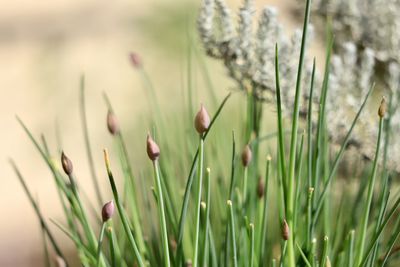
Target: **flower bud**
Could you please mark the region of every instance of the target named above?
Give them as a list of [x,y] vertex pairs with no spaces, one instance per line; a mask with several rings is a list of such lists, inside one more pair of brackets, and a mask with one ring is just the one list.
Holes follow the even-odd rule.
[[61,159],[62,167],[64,171],[68,176],[72,174],[73,170],[73,165],[71,161],[64,153],[65,152],[62,152]]
[[118,134],[120,130],[119,125],[117,118],[114,113],[110,110],[109,109],[107,116],[107,127],[110,134],[114,135]]
[[290,230],[288,225],[286,221],[287,220],[284,220],[282,226],[282,238],[287,241],[289,239],[290,235]]
[[210,123],[210,118],[206,110],[202,104],[200,108],[200,109],[196,115],[195,118],[194,124],[196,129],[198,133],[202,135],[208,128]]
[[105,222],[107,221],[113,216],[115,208],[113,201],[110,201],[105,204],[104,205],[102,209],[102,218],[103,222]]
[[160,154],[160,150],[158,146],[154,140],[153,140],[149,134],[147,136],[147,153],[149,158],[153,161],[157,160]]
[[133,67],[137,68],[141,68],[143,64],[142,65],[142,60],[139,55],[140,54],[138,54],[134,52],[131,52],[129,56],[131,64],[133,65]]
[[263,198],[263,197],[265,193],[265,185],[264,181],[260,175],[257,186],[257,195],[259,199]]
[[386,99],[384,96],[381,101],[381,103],[378,110],[378,114],[380,118],[383,118],[385,115],[387,107],[386,103]]
[[243,150],[242,155],[242,163],[244,167],[248,167],[249,163],[250,164],[252,157],[252,152],[249,145],[246,145]]
[[189,259],[188,259],[185,264],[185,267],[192,267],[192,261]]

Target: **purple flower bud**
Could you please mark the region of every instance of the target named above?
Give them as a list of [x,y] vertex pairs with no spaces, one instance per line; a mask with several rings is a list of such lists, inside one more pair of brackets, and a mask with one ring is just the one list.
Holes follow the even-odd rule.
[[64,153],[65,152],[62,152],[61,159],[62,167],[64,171],[68,176],[72,174],[73,170],[73,165],[71,161]]
[[202,104],[200,108],[200,109],[196,115],[195,118],[194,124],[196,129],[198,133],[202,135],[208,128],[210,124],[210,118],[206,110]]
[[109,131],[112,135],[114,135],[118,134],[120,130],[118,121],[114,113],[110,110],[109,109],[107,116],[107,127]]
[[147,153],[149,158],[153,161],[157,160],[160,154],[160,150],[158,146],[155,141],[151,138],[150,134],[148,134],[147,137]]
[[252,157],[252,152],[249,145],[246,145],[243,150],[242,155],[242,163],[244,167],[248,167],[249,163],[250,164]]
[[134,52],[132,52],[131,54],[130,52],[129,58],[130,56],[130,61],[133,66],[133,67],[137,68],[141,68],[143,64],[142,65],[142,60],[139,55],[140,54],[138,54]]
[[104,205],[102,209],[102,218],[103,222],[105,222],[107,221],[113,216],[115,208],[114,203],[113,201],[110,201],[105,204]]
[[282,238],[287,241],[289,239],[290,235],[290,230],[288,225],[286,221],[287,220],[284,220],[282,226]]
[[385,115],[387,107],[386,103],[386,99],[384,96],[381,101],[381,103],[378,110],[378,114],[380,118],[383,118]]

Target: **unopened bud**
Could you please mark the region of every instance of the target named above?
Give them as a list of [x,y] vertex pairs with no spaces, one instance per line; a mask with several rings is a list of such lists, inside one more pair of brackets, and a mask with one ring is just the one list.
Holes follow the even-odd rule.
[[196,115],[195,118],[194,124],[196,129],[198,133],[202,135],[208,128],[210,123],[210,118],[206,110],[202,104],[200,108],[200,109]]
[[107,127],[109,132],[113,135],[114,135],[118,134],[120,130],[119,125],[117,118],[114,113],[110,110],[109,109],[107,116]]
[[149,158],[153,161],[157,160],[160,154],[160,150],[158,146],[154,140],[153,140],[149,134],[147,136],[147,153]]
[[113,201],[110,201],[105,204],[104,205],[102,209],[102,218],[103,222],[105,222],[107,221],[113,216],[115,208],[114,203]]
[[248,167],[249,163],[250,164],[252,157],[252,152],[249,145],[246,145],[243,150],[242,155],[242,163],[244,167]]
[[65,152],[62,152],[61,157],[61,159],[62,167],[64,171],[68,176],[72,174],[73,170],[73,165],[71,161],[64,153]]
[[290,235],[290,230],[288,225],[286,221],[287,220],[284,220],[282,226],[282,238],[287,241],[289,239]]
[[264,181],[260,175],[257,186],[257,195],[259,199],[263,198],[263,197],[265,193],[265,185]]
[[381,103],[378,110],[378,114],[380,118],[383,118],[385,115],[387,107],[386,102],[386,98],[384,97],[382,97]]
[[188,259],[185,264],[185,267],[192,267],[192,261],[189,259]]
[[143,64],[142,65],[142,60],[139,55],[139,54],[132,52],[129,56],[131,64],[133,65],[133,67],[137,68],[141,68]]

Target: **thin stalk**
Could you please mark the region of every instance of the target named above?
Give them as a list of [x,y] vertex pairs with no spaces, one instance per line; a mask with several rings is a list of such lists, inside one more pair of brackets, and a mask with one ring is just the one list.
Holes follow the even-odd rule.
[[271,158],[267,157],[266,171],[265,180],[265,186],[264,199],[262,221],[261,230],[259,240],[260,243],[258,247],[259,247],[258,256],[259,254],[259,266],[261,267],[264,261],[264,255],[266,243],[267,227],[268,222],[267,218],[268,212],[268,187],[269,189],[268,183],[269,179],[270,167]]
[[249,225],[249,232],[250,250],[249,265],[247,266],[252,267],[254,266],[254,264],[255,250],[254,245],[255,241],[254,230],[254,225],[255,224],[251,223]]
[[66,263],[66,259],[63,254],[48,226],[41,212],[26,183],[25,180],[19,170],[15,163],[12,159],[10,159],[10,163],[24,190],[39,220],[42,227],[46,233],[49,238],[49,240],[57,255],[60,256]]
[[285,154],[285,146],[284,148],[285,140],[284,135],[283,122],[281,102],[280,84],[279,71],[279,63],[278,46],[276,43],[275,50],[275,68],[276,86],[277,108],[277,113],[278,135],[279,154],[280,160],[280,169],[283,185],[282,183],[283,189],[283,197],[286,202],[287,181],[286,177],[287,177],[286,173]]
[[355,117],[349,130],[346,135],[338,153],[337,154],[333,164],[328,178],[323,186],[323,190],[319,198],[318,199],[316,207],[313,213],[313,224],[312,224],[314,227],[318,219],[318,216],[320,212],[323,205],[323,203],[328,191],[328,188],[334,177],[340,161],[345,151],[353,130],[361,114],[361,113],[365,107],[368,99],[372,92],[375,86],[374,83],[370,88],[358,112]]
[[211,193],[210,172],[210,168],[207,168],[206,171],[207,173],[205,182],[206,196],[206,210],[205,223],[206,221],[205,227],[203,232],[204,236],[203,238],[204,242],[203,247],[203,267],[205,267],[208,265],[206,260],[207,258],[208,251],[209,245],[209,232],[210,218],[209,220],[210,214],[210,205]]
[[320,266],[323,267],[327,266],[326,265],[328,255],[329,241],[328,236],[325,236],[324,238],[323,247],[323,251],[321,257],[321,262]]
[[161,185],[161,181],[159,171],[158,160],[154,160],[153,163],[154,175],[156,186],[156,193],[158,197],[158,204],[159,214],[161,229],[162,240],[163,244],[164,260],[164,266],[169,267],[170,265],[169,249],[167,228],[166,223],[163,193]]
[[353,230],[351,230],[349,234],[349,238],[348,253],[348,267],[353,267],[354,265],[354,249],[355,231]]
[[[191,189],[193,182],[194,176],[196,169],[196,164],[198,160],[199,150],[197,150],[194,157],[187,181],[181,210],[179,222],[179,227],[177,243],[177,257],[178,261],[182,260],[183,253],[183,249],[182,244],[186,219],[187,217],[187,211],[190,197]],[[207,130],[204,134],[203,139],[205,140],[212,127],[222,110],[229,98],[230,98],[231,94],[228,94],[223,100],[217,110],[213,117]]]
[[195,245],[193,259],[193,266],[196,267],[198,266],[198,258],[200,226],[200,213],[201,199],[202,187],[203,171],[204,149],[204,141],[202,137],[203,136],[200,136],[199,149],[198,148],[199,153],[199,157],[197,169],[197,179],[198,185],[197,183],[196,208],[196,219],[195,224],[196,222],[195,238],[194,243]]
[[307,205],[307,209],[306,226],[306,242],[307,250],[309,251],[311,247],[312,234],[311,233],[312,215],[312,210],[313,196],[314,188],[312,187],[311,186],[308,190]]
[[371,175],[369,179],[368,188],[367,199],[366,201],[362,218],[360,239],[357,251],[358,251],[355,263],[357,266],[360,265],[364,251],[366,235],[367,234],[368,220],[371,206],[372,202],[373,192],[376,178],[378,162],[381,140],[383,124],[383,118],[381,117],[379,121],[379,126],[378,137],[374,161]]
[[110,185],[111,185],[114,198],[117,208],[118,212],[120,216],[123,227],[125,232],[128,237],[128,240],[130,245],[133,250],[138,263],[140,267],[145,267],[145,265],[143,261],[137,246],[134,238],[132,234],[127,216],[120,201],[120,199],[116,186],[113,175],[111,171],[109,158],[108,153],[105,149],[104,152],[104,158],[108,176],[110,181]]
[[100,261],[101,253],[101,248],[104,236],[106,226],[106,222],[103,222],[102,225],[100,232],[98,243],[97,249],[96,266],[99,267],[100,265],[101,259]]
[[243,198],[242,205],[243,209],[245,209],[245,207],[247,200],[247,191],[248,175],[248,167],[244,167],[243,182],[243,190],[242,194]]
[[[308,188],[312,187],[312,175],[313,157],[312,136],[312,110],[314,86],[315,73],[316,67],[316,62],[315,57],[313,61],[313,66],[311,80],[309,99],[308,107],[307,120],[307,138],[308,162],[307,166],[308,184]],[[308,241],[307,244],[309,244]]]
[[235,227],[234,212],[232,206],[232,201],[230,200],[227,201],[228,210],[228,214],[230,229],[230,234],[232,246],[232,256],[233,266],[236,267],[237,267],[237,251],[236,246]]
[[98,201],[98,205],[101,206],[103,202],[104,203],[99,185],[98,178],[95,169],[90,141],[88,129],[87,117],[86,113],[85,92],[85,78],[82,74],[80,82],[80,90],[81,94],[80,101],[80,105],[82,124],[83,131],[86,149],[87,156],[89,164],[92,181],[93,184],[95,189],[97,201]]
[[311,265],[308,260],[306,256],[299,245],[298,244],[296,241],[296,246],[298,249],[302,258],[307,266],[307,267],[311,267]]

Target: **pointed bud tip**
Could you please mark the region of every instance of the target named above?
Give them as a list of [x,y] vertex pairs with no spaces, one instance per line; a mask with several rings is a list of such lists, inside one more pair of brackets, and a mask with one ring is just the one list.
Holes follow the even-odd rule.
[[154,141],[150,135],[149,133],[147,136],[147,153],[149,158],[153,161],[157,160],[160,154],[160,151],[159,147],[155,141]]
[[61,155],[61,159],[62,167],[64,171],[67,175],[71,175],[73,171],[73,165],[70,159],[66,156],[64,152],[62,151]]
[[195,117],[194,125],[197,132],[202,135],[203,133],[207,131],[210,124],[210,118],[207,111],[203,105],[202,103],[200,109],[198,112]]

